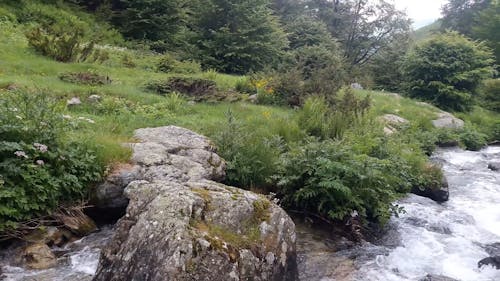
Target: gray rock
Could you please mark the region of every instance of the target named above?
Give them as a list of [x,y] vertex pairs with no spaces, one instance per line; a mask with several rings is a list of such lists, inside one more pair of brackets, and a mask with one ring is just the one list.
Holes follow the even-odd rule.
[[95,280],[221,280],[296,280],[297,276],[295,245],[295,225],[282,209],[264,197],[251,192],[223,185],[213,180],[223,180],[225,173],[225,162],[215,153],[215,149],[208,139],[183,128],[171,126],[136,130],[135,137],[141,141],[132,145],[133,151],[132,164],[135,175],[117,183],[122,184],[135,177],[127,186],[123,194],[129,201],[125,216],[116,224],[113,239],[102,252]]
[[464,127],[464,121],[458,118],[457,118],[450,113],[446,112],[442,112],[438,114],[438,118],[432,121],[433,126],[437,128],[454,129],[459,129]]
[[414,187],[412,188],[411,193],[421,196],[429,198],[435,201],[440,203],[448,201],[449,197],[449,190],[448,183],[445,177],[444,176],[440,186],[434,186]]
[[43,243],[36,243],[28,246],[23,250],[22,255],[22,260],[26,267],[33,269],[45,269],[50,268],[56,266],[57,261],[55,256],[47,245]]
[[493,162],[488,164],[488,168],[493,171],[500,171],[500,162]]
[[91,94],[88,98],[88,101],[92,103],[96,103],[100,101],[102,99],[101,96],[94,94],[92,96]]
[[69,100],[67,100],[67,106],[74,106],[81,105],[82,103],[80,99],[81,98],[75,97],[74,97]]
[[249,101],[253,103],[256,103],[258,98],[257,94],[252,94],[254,95],[250,95],[248,98]]
[[422,281],[458,281],[458,280],[448,277],[440,275],[436,275],[428,274],[427,276],[419,280]]
[[364,89],[362,85],[358,83],[352,83],[351,86],[352,89],[357,89],[362,90]]
[[478,262],[478,268],[482,268],[484,266],[490,266],[498,270],[500,270],[500,256],[492,256],[483,259]]
[[409,121],[408,120],[397,115],[391,114],[386,114],[380,117],[385,122],[392,125],[401,125],[409,123]]

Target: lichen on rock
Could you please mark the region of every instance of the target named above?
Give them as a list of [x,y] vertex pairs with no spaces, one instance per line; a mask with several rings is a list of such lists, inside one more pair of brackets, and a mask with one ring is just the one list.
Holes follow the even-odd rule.
[[248,191],[226,186],[215,181],[224,179],[225,163],[215,152],[215,148],[209,140],[188,130],[172,126],[137,130],[135,136],[140,142],[132,144],[133,154],[132,165],[136,171],[134,180],[128,183],[123,195],[129,201],[125,216],[117,222],[115,234],[110,244],[103,250],[95,280],[225,280],[297,280],[295,245],[295,225],[281,208],[264,197]]

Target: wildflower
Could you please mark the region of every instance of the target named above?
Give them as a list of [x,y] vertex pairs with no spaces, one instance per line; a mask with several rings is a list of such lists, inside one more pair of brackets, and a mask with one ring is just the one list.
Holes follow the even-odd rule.
[[29,158],[25,152],[23,151],[16,151],[14,154],[18,157],[20,157]]
[[18,115],[14,116],[18,119],[22,120],[23,118],[20,116]]
[[43,153],[47,152],[48,148],[46,145],[38,143],[34,143],[33,146],[41,152]]
[[262,111],[262,115],[267,119],[270,119],[271,115],[272,114],[268,111],[264,111],[263,113]]
[[16,107],[10,109],[12,110],[10,111],[14,112],[18,112],[19,111],[18,108],[14,108]]
[[72,116],[68,115],[62,115],[63,119],[72,119]]
[[45,164],[43,160],[37,160],[36,163],[37,165],[41,166]]

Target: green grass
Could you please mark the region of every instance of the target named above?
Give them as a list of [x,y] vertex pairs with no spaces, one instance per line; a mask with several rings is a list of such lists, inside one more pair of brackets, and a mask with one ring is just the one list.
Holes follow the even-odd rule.
[[[100,147],[100,160],[107,163],[128,161],[130,153],[121,143],[132,141],[133,131],[138,128],[171,125],[176,125],[188,128],[210,137],[215,135],[225,124],[227,110],[232,111],[237,119],[253,130],[274,132],[290,142],[301,138],[294,109],[255,105],[242,102],[234,103],[205,104],[201,103],[190,105],[182,101],[177,101],[146,91],[144,86],[148,81],[165,79],[174,75],[188,76],[184,74],[155,72],[155,63],[160,57],[152,53],[118,48],[109,48],[110,60],[103,63],[60,63],[39,55],[29,47],[24,34],[25,26],[4,22],[0,22],[0,63],[0,88],[5,88],[11,85],[33,89],[41,89],[49,93],[63,104],[71,97],[80,97],[84,104],[73,109],[67,109],[67,113],[75,118],[84,117],[94,120],[96,124],[87,124],[69,133],[68,138],[83,139]],[[432,106],[420,104],[413,100],[382,92],[368,91],[356,91],[360,95],[371,95],[373,104],[370,115],[377,116],[389,113],[399,115],[424,127],[430,127],[430,122],[439,110]],[[107,75],[112,80],[111,84],[100,86],[79,85],[61,81],[58,77],[61,73],[92,71],[102,75]],[[233,90],[238,82],[246,77],[222,74],[212,71],[190,75],[195,77],[215,80],[221,90]],[[103,111],[87,101],[87,97],[95,93],[106,99],[117,98],[128,105],[123,109],[120,104],[114,105],[117,111],[113,113]],[[476,109],[468,119],[480,125],[485,122],[491,122],[497,115],[489,115]],[[125,54],[135,62],[136,67],[126,67],[122,61]]]

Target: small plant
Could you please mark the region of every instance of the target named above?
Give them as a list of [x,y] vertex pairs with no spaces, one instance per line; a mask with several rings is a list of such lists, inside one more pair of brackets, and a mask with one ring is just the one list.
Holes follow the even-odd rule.
[[89,184],[100,179],[102,168],[98,163],[94,151],[84,143],[65,142],[64,133],[67,128],[64,123],[61,110],[54,101],[48,98],[46,94],[32,93],[21,91],[1,92],[0,107],[0,166],[0,232],[17,227],[15,223],[47,214],[63,202],[82,199],[86,192]]
[[90,71],[88,72],[70,72],[64,73],[59,75],[59,78],[63,81],[71,83],[95,86],[109,84],[112,82],[109,76],[104,76]]

